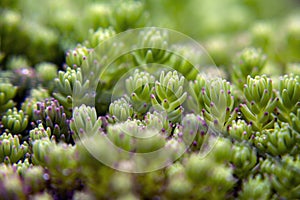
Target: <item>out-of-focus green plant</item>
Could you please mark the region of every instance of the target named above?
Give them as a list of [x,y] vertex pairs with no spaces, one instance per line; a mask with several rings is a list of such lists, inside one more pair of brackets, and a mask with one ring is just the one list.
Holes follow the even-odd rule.
[[1,186],[0,194],[2,198],[7,199],[25,199],[26,196],[24,192],[23,193],[22,181],[19,175],[16,171],[16,170],[13,166],[2,163],[1,165],[0,163],[0,188]]
[[270,198],[271,190],[271,185],[268,179],[264,178],[263,179],[261,175],[258,175],[254,177],[251,177],[243,183],[242,190],[239,194],[239,199],[243,200],[254,199],[259,199],[266,200]]
[[27,194],[32,194],[37,193],[43,191],[46,187],[46,181],[48,181],[44,179],[45,172],[43,167],[41,166],[31,166],[25,171],[24,176],[24,190],[25,190]]
[[232,151],[233,151],[231,161],[233,165],[234,169],[234,174],[238,176],[239,177],[247,177],[247,176],[255,166],[256,165],[258,160],[256,151],[252,149],[249,145],[236,143],[237,144],[234,144]]
[[56,144],[56,143],[45,138],[41,140],[36,140],[33,145],[33,157],[34,163],[38,163],[43,166],[50,170],[48,175],[50,180],[51,187],[57,190],[58,194],[57,195],[61,195],[60,198],[68,198],[68,193],[79,186],[79,171],[78,160],[76,157],[76,147],[62,143]]
[[300,197],[299,190],[299,186],[300,182],[299,175],[299,167],[300,161],[299,156],[298,154],[295,158],[288,155],[284,156],[283,155],[282,161],[275,160],[270,158],[269,159],[265,159],[261,164],[262,172],[266,173],[268,176],[271,183],[272,188],[275,189],[280,198],[287,198],[291,199],[296,198],[296,199]]
[[95,48],[102,42],[114,36],[116,33],[112,27],[105,29],[101,27],[96,30],[97,31],[89,30],[89,35],[88,33],[87,39],[84,43],[84,45],[88,48]]
[[241,89],[243,89],[244,84],[246,84],[247,80],[247,76],[249,75],[253,77],[260,74],[260,73],[264,67],[266,62],[266,55],[264,55],[260,49],[250,48],[245,48],[237,57],[232,69],[232,81]]

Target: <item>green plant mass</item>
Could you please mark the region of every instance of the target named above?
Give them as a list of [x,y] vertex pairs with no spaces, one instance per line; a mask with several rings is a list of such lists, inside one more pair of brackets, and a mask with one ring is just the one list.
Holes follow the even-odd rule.
[[115,0],[0,0],[0,199],[8,200],[45,199],[53,200],[140,199],[150,200],[185,199],[205,200],[234,199],[248,200],[253,199],[300,199],[300,2],[296,0],[221,0]]

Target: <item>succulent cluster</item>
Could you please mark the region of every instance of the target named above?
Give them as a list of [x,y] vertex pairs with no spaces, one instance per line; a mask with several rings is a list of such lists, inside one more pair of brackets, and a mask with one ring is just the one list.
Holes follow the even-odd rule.
[[[112,1],[50,0],[40,1],[2,0],[0,6],[0,199],[214,199],[300,199],[300,53],[300,29],[299,2],[279,0],[276,5],[270,0],[261,1],[257,0],[250,1],[228,0],[221,1],[201,0],[182,1],[166,0],[160,4],[154,1],[124,0]],[[149,25],[173,28],[185,32],[204,44],[205,49],[197,44],[179,41],[183,34],[177,33],[178,39],[166,29],[150,28],[141,29],[125,41],[119,41],[124,30],[128,34],[136,28],[142,28]],[[205,48],[212,57],[206,56]]]

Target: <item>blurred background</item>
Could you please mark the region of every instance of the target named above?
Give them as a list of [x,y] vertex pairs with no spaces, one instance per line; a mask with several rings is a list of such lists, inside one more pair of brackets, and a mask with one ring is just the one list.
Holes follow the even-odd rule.
[[283,70],[277,73],[287,73],[287,66],[296,65],[300,62],[300,2],[295,0],[224,0],[220,1],[216,0],[144,0],[140,1],[126,0],[111,1],[107,0],[25,0],[1,0],[0,5],[0,65],[2,69],[9,69],[12,64],[18,62],[24,65],[34,66],[40,62],[52,62],[61,67],[65,62],[65,54],[67,50],[75,48],[78,43],[83,43],[91,30],[95,31],[100,27],[104,28],[111,27],[117,32],[121,32],[133,28],[148,26],[156,26],[173,29],[190,36],[204,45],[215,61],[218,66],[227,67],[231,64],[233,56],[243,48],[249,46],[261,48],[268,56],[271,66],[281,65]]

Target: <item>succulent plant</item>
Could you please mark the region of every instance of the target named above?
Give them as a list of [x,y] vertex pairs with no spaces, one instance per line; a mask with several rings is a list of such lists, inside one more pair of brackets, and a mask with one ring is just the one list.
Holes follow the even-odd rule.
[[55,64],[47,62],[44,62],[37,64],[35,67],[37,75],[40,80],[43,84],[45,86],[47,86],[48,85],[48,87],[51,88],[49,85],[48,84],[51,84],[51,81],[55,78],[57,74],[57,70],[58,68]]
[[246,141],[251,142],[252,139],[254,135],[254,131],[252,129],[252,125],[244,121],[244,120],[239,119],[236,121],[237,120],[233,120],[231,126],[228,127],[228,135],[235,139],[239,141]]
[[15,96],[17,91],[17,87],[12,85],[11,83],[1,82],[0,85],[0,112],[2,113],[13,107],[14,107],[15,103],[14,104],[13,99]]
[[30,129],[29,135],[30,139],[28,140],[32,143],[34,143],[35,140],[39,140],[43,138],[50,138],[52,134],[51,131],[50,127],[48,127],[45,129],[42,123],[38,124],[38,127],[35,128],[31,130]]
[[131,118],[133,115],[133,110],[132,106],[125,98],[121,98],[111,103],[109,107],[109,111],[113,118],[114,119],[121,122]]
[[150,29],[146,31],[142,31],[139,36],[137,48],[141,48],[142,46],[142,49],[138,49],[132,53],[134,61],[134,62],[137,66],[140,65],[150,63],[157,63],[162,64],[167,62],[172,54],[166,51],[168,47],[168,34],[165,32],[154,29]]
[[270,154],[275,156],[279,155],[292,154],[290,155],[297,154],[299,151],[299,147],[298,142],[300,138],[299,133],[295,132],[290,126],[290,125],[286,123],[282,123],[280,126],[277,122],[276,124],[275,122],[274,129],[270,129],[264,130],[255,134],[254,142],[255,144],[261,151],[270,153]]
[[88,55],[90,52],[90,50],[84,46],[82,46],[78,45],[74,50],[69,50],[66,54],[66,63],[69,67],[74,68],[80,67],[84,61],[85,60],[86,60]]
[[1,162],[10,163],[15,163],[17,162],[24,157],[28,150],[28,146],[27,142],[23,142],[23,144],[20,144],[19,137],[15,135],[14,136],[9,133],[8,133],[5,132],[0,135],[0,160]]
[[40,123],[42,123],[44,127],[50,127],[51,129],[52,134],[55,136],[56,140],[62,140],[67,142],[71,142],[72,141],[71,132],[69,126],[69,120],[65,114],[63,106],[61,106],[57,100],[53,98],[49,99],[46,99],[45,101],[37,103],[37,109],[34,110],[33,118],[36,125]]
[[[189,199],[300,199],[300,159],[299,155],[300,129],[299,87],[300,65],[299,41],[300,32],[299,3],[295,0],[280,0],[275,3],[271,0],[231,1],[192,0],[188,1],[166,0],[162,2],[137,0],[100,1],[64,0],[25,1],[17,0],[0,0],[0,199]],[[194,40],[182,40],[185,34],[154,26],[171,28],[192,36]],[[129,36],[122,41],[123,34]]]
[[240,104],[240,109],[247,122],[252,124],[253,130],[260,131],[264,129],[268,129],[273,127],[275,120],[276,116],[274,115],[277,104],[278,104],[279,98],[275,96],[272,87],[272,81],[264,75],[262,76],[256,76],[255,78],[247,77],[247,83],[244,87],[244,94],[246,99],[246,103]]
[[78,163],[78,159],[76,159],[76,149],[74,146],[68,145],[65,143],[61,143],[57,144],[52,141],[52,142],[48,139],[45,138],[41,140],[36,140],[33,145],[33,159],[34,163],[38,163],[42,166],[46,167],[49,171],[47,174],[51,187],[55,189],[59,192],[57,195],[63,195],[59,198],[67,198],[69,194],[70,190],[75,189],[78,185],[79,168]]
[[83,104],[79,107],[76,107],[73,112],[74,113],[73,117],[70,122],[70,127],[73,132],[73,136],[74,140],[79,140],[82,136],[86,136],[84,134],[88,135],[92,135],[102,131],[101,126],[102,128],[102,121],[100,117],[98,119],[97,114],[95,108],[92,108]]
[[[271,185],[271,186],[281,198],[299,198],[299,174],[299,155],[298,155],[294,158],[290,156],[286,155],[287,156],[283,156],[282,161],[274,160],[276,159],[269,158],[265,160],[261,163],[262,172],[267,174],[269,179],[270,179]],[[280,178],[283,177],[285,178]]]
[[165,145],[166,141],[165,136],[159,133],[160,130],[154,129],[154,127],[148,129],[141,121],[137,120],[131,121],[129,120],[122,123],[118,123],[107,127],[107,135],[111,142],[120,148],[126,151],[138,153],[146,153],[155,151],[161,148]]
[[246,177],[255,166],[258,162],[257,156],[257,152],[248,145],[244,144],[237,143],[233,145],[232,152],[233,150],[231,161],[233,165],[234,170],[234,174],[238,176],[239,177]]
[[239,199],[250,199],[248,198],[257,199],[264,199],[266,200],[270,198],[271,190],[271,185],[268,179],[264,178],[260,175],[258,175],[254,177],[250,177],[248,180],[243,183],[242,190],[239,194]]
[[155,81],[155,77],[146,72],[142,71],[140,73],[139,69],[135,70],[133,75],[126,79],[125,83],[126,87],[126,91],[129,97],[130,101],[130,102],[133,106],[133,109],[139,114],[145,114],[149,109],[151,105],[151,100],[150,95],[151,97],[151,92],[153,92],[154,83]]
[[181,106],[184,102],[186,100],[187,94],[187,93],[183,91],[184,84],[185,78],[177,73],[177,71],[171,71],[165,74],[164,70],[162,72],[159,79],[160,80],[155,82],[155,87],[154,94],[151,94],[151,103],[155,110],[162,111],[166,112],[167,115],[169,120],[170,121],[174,123],[178,122],[182,116],[183,111],[183,107]]
[[144,27],[147,23],[148,14],[146,13],[145,12],[143,3],[131,0],[122,0],[117,4],[113,5],[111,15],[109,19],[110,24],[112,25],[117,32],[120,32],[131,28],[135,28]]
[[300,108],[300,101],[298,92],[300,89],[300,76],[291,74],[290,75],[286,75],[282,77],[280,77],[279,84],[278,92],[279,94],[280,100],[278,104],[278,119],[284,122],[287,122],[291,124],[290,112],[291,113],[295,113],[298,111],[296,110]]
[[46,181],[43,176],[44,176],[45,172],[44,173],[44,168],[40,166],[32,166],[28,168],[24,174],[24,184],[25,188],[24,189],[27,194],[30,194],[37,193],[44,190],[46,187]]
[[16,134],[22,133],[27,127],[28,125],[28,117],[22,110],[18,111],[17,108],[14,107],[13,109],[9,109],[3,116],[2,121],[4,128],[8,129],[11,133]]
[[237,116],[237,110],[234,106],[234,97],[231,93],[231,88],[230,83],[223,79],[213,79],[209,81],[205,79],[205,77],[198,75],[195,81],[190,83],[190,90],[189,105],[193,110],[194,112],[198,114],[202,113],[203,116],[209,125],[219,131],[226,132],[227,128],[231,123]]

